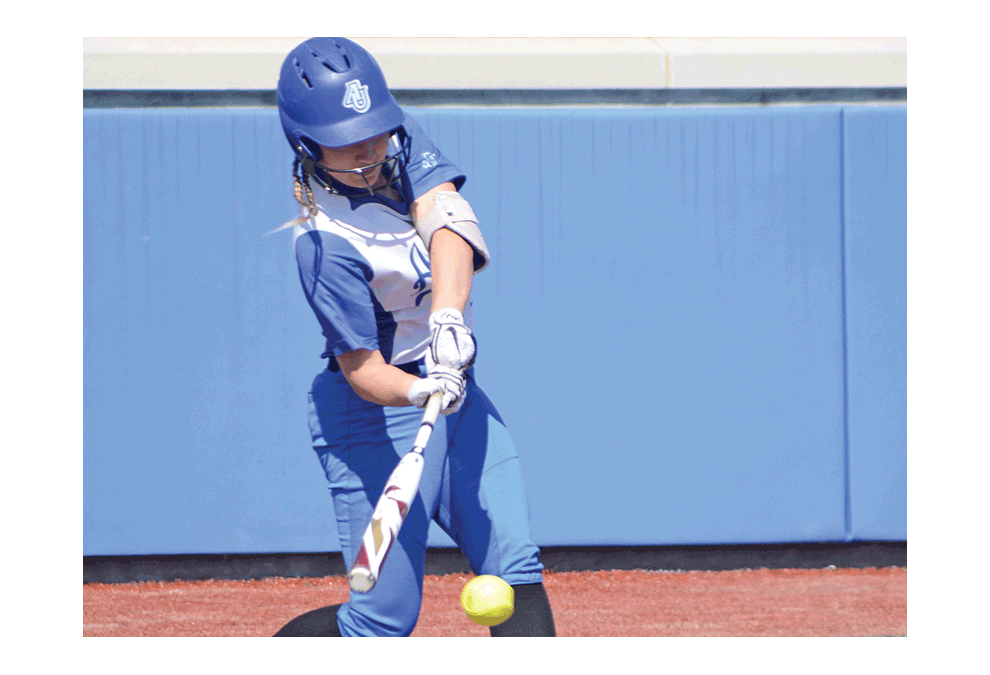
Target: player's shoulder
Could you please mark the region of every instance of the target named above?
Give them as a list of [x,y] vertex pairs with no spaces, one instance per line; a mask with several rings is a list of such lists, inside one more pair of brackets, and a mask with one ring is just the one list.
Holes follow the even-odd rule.
[[296,255],[308,258],[314,253],[321,257],[336,256],[351,257],[358,249],[346,234],[346,230],[341,229],[321,214],[296,225],[293,232]]
[[[294,233],[294,249],[296,261],[300,271],[304,277],[311,278],[321,277],[342,280],[355,275],[369,280],[374,276],[373,267],[363,247],[340,231],[335,231],[334,227],[318,227],[315,222],[317,218],[313,218],[296,226]],[[349,270],[349,273],[339,274],[344,270]]]
[[419,121],[406,109],[402,107],[402,111],[404,116],[402,126],[403,130],[411,137],[415,138],[424,136],[426,135]]
[[436,146],[434,141],[421,125],[417,119],[404,110],[405,117],[402,125],[400,128],[400,133],[405,135],[403,142],[408,144],[411,154],[414,158],[424,152],[436,152]]
[[406,117],[402,130],[407,134],[408,152],[407,170],[409,174],[414,199],[420,197],[433,188],[447,182],[453,183],[457,191],[462,188],[466,180],[466,175],[450,158],[446,156],[412,116],[404,110]]

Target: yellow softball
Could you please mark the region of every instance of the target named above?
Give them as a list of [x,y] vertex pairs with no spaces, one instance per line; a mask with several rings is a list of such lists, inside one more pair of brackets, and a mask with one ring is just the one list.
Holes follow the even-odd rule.
[[486,626],[493,626],[503,623],[512,615],[514,608],[514,592],[511,586],[501,578],[491,575],[480,575],[469,581],[464,587],[461,594],[461,604],[467,615],[473,622]]

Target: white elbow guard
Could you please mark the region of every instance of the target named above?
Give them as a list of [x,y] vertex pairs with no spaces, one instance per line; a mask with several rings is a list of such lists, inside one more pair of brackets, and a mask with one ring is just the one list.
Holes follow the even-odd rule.
[[429,249],[433,234],[438,230],[445,227],[458,234],[470,244],[474,251],[474,273],[479,272],[487,266],[490,260],[490,255],[478,225],[478,221],[469,203],[456,191],[442,191],[436,193],[433,207],[414,223],[415,228]]

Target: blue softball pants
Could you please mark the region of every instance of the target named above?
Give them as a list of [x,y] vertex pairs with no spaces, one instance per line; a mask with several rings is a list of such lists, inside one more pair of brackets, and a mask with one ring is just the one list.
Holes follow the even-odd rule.
[[[420,489],[374,588],[366,594],[352,593],[336,614],[342,636],[409,636],[415,627],[421,606],[429,524],[435,520],[464,553],[474,573],[498,575],[511,585],[541,583],[543,566],[539,560],[539,549],[531,539],[528,508],[516,450],[496,409],[469,373],[465,403],[457,413],[439,418],[424,453],[424,470]],[[416,407],[385,407],[360,399],[340,372],[324,371],[315,378],[309,397],[309,421],[313,444],[329,482],[344,561],[351,564],[384,484],[399,459],[411,449],[424,412]]]

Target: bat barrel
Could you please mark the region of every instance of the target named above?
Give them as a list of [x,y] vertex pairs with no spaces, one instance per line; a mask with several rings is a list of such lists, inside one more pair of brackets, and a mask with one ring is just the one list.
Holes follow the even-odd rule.
[[392,545],[395,541],[418,490],[424,463],[422,452],[428,441],[438,416],[442,395],[438,392],[430,396],[413,449],[402,458],[387,480],[383,493],[379,499],[366,530],[356,558],[348,574],[348,582],[351,590],[361,593],[369,592],[377,582],[377,577]]

